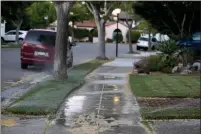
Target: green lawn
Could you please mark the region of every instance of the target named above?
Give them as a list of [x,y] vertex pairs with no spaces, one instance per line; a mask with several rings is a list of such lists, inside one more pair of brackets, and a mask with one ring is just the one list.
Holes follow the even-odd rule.
[[160,75],[144,76],[134,75],[130,75],[130,85],[133,92],[135,96],[140,97],[194,97],[196,98],[200,97],[200,77],[198,76],[180,76]]
[[109,61],[102,61],[92,60],[92,61],[82,64],[76,66],[70,70],[68,74],[69,78],[67,80],[63,81],[59,81],[53,80],[43,83],[36,87],[32,89],[23,96],[13,104],[5,110],[8,112],[11,112],[17,114],[21,114],[40,115],[44,115],[52,113],[54,114],[67,96],[70,92],[79,87],[84,83],[84,77],[89,73],[98,67],[102,64]]
[[200,108],[177,108],[173,107],[167,108],[149,108],[147,107],[145,108],[146,107],[140,109],[140,110],[142,118],[147,120],[152,119],[200,119]]

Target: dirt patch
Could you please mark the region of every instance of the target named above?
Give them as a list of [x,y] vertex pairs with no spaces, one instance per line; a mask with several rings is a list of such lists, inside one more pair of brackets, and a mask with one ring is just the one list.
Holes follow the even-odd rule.
[[154,98],[156,99],[150,98],[138,98],[137,100],[140,106],[143,107],[172,107],[170,106],[183,107],[185,108],[190,107],[200,107],[200,99],[188,98]]

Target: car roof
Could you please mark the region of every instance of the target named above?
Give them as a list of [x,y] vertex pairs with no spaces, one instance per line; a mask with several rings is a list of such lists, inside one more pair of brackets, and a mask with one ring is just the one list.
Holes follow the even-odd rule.
[[31,29],[28,31],[43,31],[52,32],[56,32],[56,31],[48,29]]

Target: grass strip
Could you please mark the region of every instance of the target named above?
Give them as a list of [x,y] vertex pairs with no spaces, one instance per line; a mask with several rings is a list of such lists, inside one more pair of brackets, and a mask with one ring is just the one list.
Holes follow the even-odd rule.
[[165,119],[200,119],[200,108],[176,108],[174,107],[170,108],[172,107],[166,108],[152,108],[142,107],[144,108],[140,108],[141,115],[144,120],[155,120],[160,119],[158,120]]
[[21,48],[22,45],[20,44],[1,44],[1,48]]
[[130,74],[129,81],[131,89],[136,97],[175,97],[182,98],[186,97],[191,98],[199,98],[200,96],[200,77],[198,76],[181,76],[161,75],[152,75],[142,76]]
[[36,87],[32,89],[25,94],[18,100],[11,105],[11,106],[6,109],[7,112],[10,112],[16,114],[37,115],[46,115],[52,113],[54,114],[70,92],[84,84],[84,77],[98,67],[104,63],[109,61],[103,61],[93,60],[76,66],[75,66],[69,71],[68,75],[68,79],[63,81],[53,80],[48,81],[44,83],[42,83]]

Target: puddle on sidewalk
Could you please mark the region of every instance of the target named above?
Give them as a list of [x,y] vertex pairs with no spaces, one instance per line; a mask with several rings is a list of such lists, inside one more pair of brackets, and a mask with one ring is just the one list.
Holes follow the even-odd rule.
[[98,75],[96,76],[92,76],[91,79],[96,80],[121,80],[124,78],[115,76],[107,75]]

